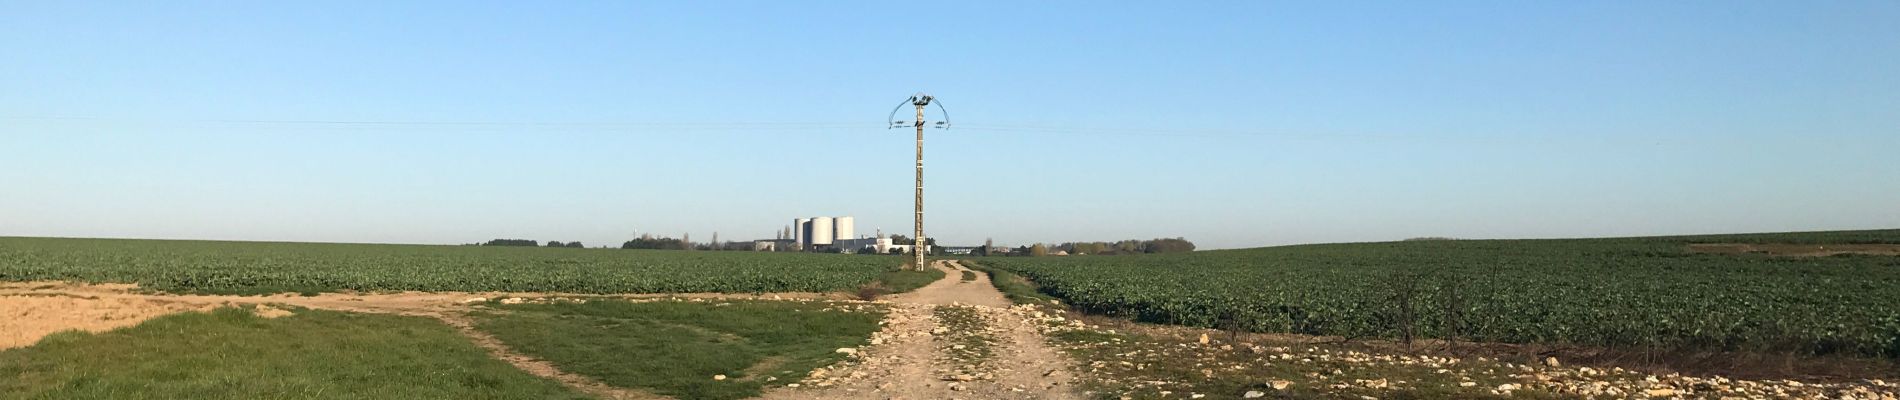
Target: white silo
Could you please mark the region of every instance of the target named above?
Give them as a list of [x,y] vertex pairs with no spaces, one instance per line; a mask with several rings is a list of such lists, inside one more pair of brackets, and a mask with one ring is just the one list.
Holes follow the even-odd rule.
[[834,237],[839,240],[856,239],[854,227],[854,218],[849,216],[843,216],[834,218],[835,229],[834,227]]
[[806,245],[805,238],[809,238],[809,218],[799,218],[794,220],[793,231],[793,238],[795,243],[801,246]]
[[834,237],[834,222],[832,217],[815,217],[810,220],[811,232],[808,238],[809,243],[815,246],[832,245]]

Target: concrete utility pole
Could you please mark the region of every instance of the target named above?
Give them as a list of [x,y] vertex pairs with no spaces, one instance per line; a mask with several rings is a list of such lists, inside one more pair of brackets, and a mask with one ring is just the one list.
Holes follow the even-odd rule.
[[[923,133],[927,123],[925,119],[925,108],[936,100],[932,96],[919,92],[905,101],[914,106],[916,111],[916,118],[914,124],[916,135],[916,147],[914,215],[914,232],[912,250],[914,257],[914,269],[921,271],[927,270],[925,255],[924,215],[923,174]],[[945,119],[936,123],[937,127],[948,129],[947,111],[943,109],[941,102],[936,102]],[[892,128],[903,127],[905,121],[892,121]],[[892,112],[892,116],[905,105],[901,103]]]

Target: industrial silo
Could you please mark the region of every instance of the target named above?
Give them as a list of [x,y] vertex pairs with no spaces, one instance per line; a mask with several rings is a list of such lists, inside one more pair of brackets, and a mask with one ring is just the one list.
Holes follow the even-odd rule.
[[834,237],[839,240],[856,239],[854,227],[854,218],[849,216],[836,217],[834,221],[835,226],[834,231]]
[[810,220],[811,231],[808,240],[811,245],[817,246],[832,245],[834,237],[834,220],[830,217],[815,217]]
[[810,237],[809,226],[810,218],[799,218],[794,220],[793,231],[793,236],[794,242],[801,246],[806,245],[805,238]]

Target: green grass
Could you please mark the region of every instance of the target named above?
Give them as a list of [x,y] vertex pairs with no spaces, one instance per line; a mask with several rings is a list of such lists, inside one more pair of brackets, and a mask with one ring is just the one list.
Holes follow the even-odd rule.
[[91,239],[0,237],[0,281],[61,280],[136,283],[149,290],[233,294],[304,293],[343,291],[481,291],[603,293],[768,292],[818,292],[849,291],[871,282],[900,261],[887,257],[863,257],[823,254],[458,246]]
[[[564,371],[592,377],[610,385],[689,399],[736,399],[758,395],[764,387],[796,382],[813,369],[839,361],[845,356],[835,349],[861,346],[878,327],[882,312],[867,305],[846,305],[863,311],[840,311],[828,302],[771,302],[765,301],[691,302],[675,301],[635,302],[598,300],[581,303],[494,305],[498,311],[477,314],[477,328],[492,334],[517,351],[550,361]],[[726,381],[714,380],[713,375],[727,375]]]
[[986,267],[975,261],[965,261],[961,263],[971,269],[989,273],[991,284],[1015,304],[1050,304],[1057,298],[1041,292],[1037,286],[1026,278],[1006,270]]
[[882,295],[907,292],[915,290],[945,277],[945,272],[934,268],[921,271],[902,269],[891,269],[880,273],[873,283],[863,286],[859,288],[859,296],[866,300],[870,300]]
[[73,331],[54,334],[29,347],[0,351],[0,399],[318,399],[341,398],[424,399],[585,399],[558,383],[531,376],[487,355],[449,327],[428,318],[302,310],[291,316],[273,319],[259,318],[246,309],[224,308],[208,313],[185,313],[153,319],[133,327],[95,334]]
[[[1754,254],[1703,254],[1686,251],[1690,243],[1900,243],[1900,230],[1870,231],[1566,240],[1450,240],[1308,245],[1156,255],[1053,257],[994,257],[981,260],[987,267],[1028,276],[1045,291],[1084,311],[1152,322],[1239,330],[1354,337],[1400,338],[1409,326],[1413,336],[1511,343],[1540,343],[1656,349],[1681,349],[1900,357],[1900,256],[1783,257]],[[1004,288],[1005,293],[1028,293]]]
[[977,277],[976,273],[971,271],[961,271],[961,281],[974,281]]

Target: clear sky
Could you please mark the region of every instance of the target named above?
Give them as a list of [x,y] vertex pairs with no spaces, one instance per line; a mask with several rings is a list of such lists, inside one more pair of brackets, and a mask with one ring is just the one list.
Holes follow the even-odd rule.
[[910,231],[912,134],[885,128],[884,116],[905,97],[922,89],[943,99],[957,127],[927,132],[928,232],[951,244],[1049,242],[1185,236],[1207,248],[1437,236],[1479,238],[1596,236],[1900,227],[1900,1],[1152,2],[512,2],[0,1],[0,235],[425,243],[466,243],[501,237],[617,244],[636,232],[728,239],[766,238],[798,216],[853,215],[862,233]]

